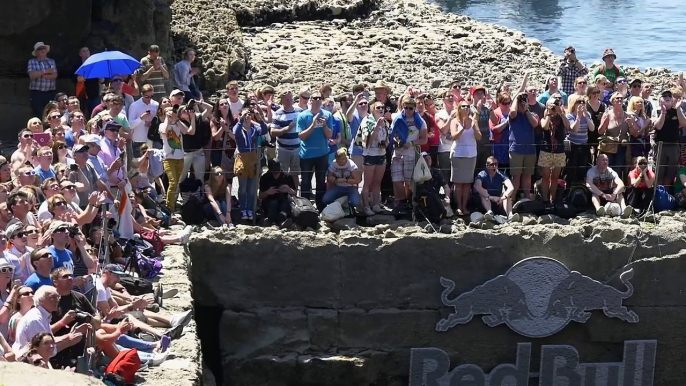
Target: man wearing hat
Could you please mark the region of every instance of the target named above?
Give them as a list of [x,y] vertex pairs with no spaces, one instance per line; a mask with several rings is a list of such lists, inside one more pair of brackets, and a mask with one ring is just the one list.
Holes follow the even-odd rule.
[[55,61],[47,57],[50,47],[42,42],[38,42],[34,45],[32,54],[33,58],[28,61],[28,73],[30,80],[29,86],[31,105],[34,116],[38,117],[42,117],[44,107],[48,102],[54,98],[56,91],[56,79],[58,75]]
[[588,69],[585,64],[580,61],[576,56],[576,49],[572,46],[567,46],[564,51],[564,57],[558,69],[556,76],[561,78],[562,82],[561,88],[566,94],[570,95],[575,92],[574,83],[576,78],[581,77],[585,77],[588,73]]
[[659,157],[659,162],[660,168],[657,174],[663,179],[657,182],[659,184],[669,186],[673,184],[674,179],[677,174],[680,161],[680,149],[679,140],[681,136],[681,128],[686,126],[686,118],[681,108],[675,108],[675,103],[673,95],[673,91],[667,89],[661,92],[659,102],[660,108],[657,112],[658,118],[653,120],[655,131],[655,143],[664,142]]
[[287,173],[283,172],[281,164],[276,160],[268,160],[268,171],[261,176],[259,183],[259,196],[262,205],[263,211],[267,216],[266,222],[270,225],[275,224],[287,229],[292,224],[290,204],[287,196],[296,196],[296,186],[292,177]]
[[614,64],[616,59],[616,55],[612,48],[607,48],[603,51],[602,60],[605,63],[595,68],[593,75],[593,78],[600,74],[604,75],[608,80],[614,84],[617,78],[622,77],[626,78],[625,72],[620,68]]
[[389,98],[391,92],[391,88],[382,80],[378,80],[373,86],[374,92],[374,98],[369,102],[369,106],[373,105],[377,101],[383,103],[385,107],[385,111],[384,116],[387,121],[391,122],[391,114],[397,110],[397,105],[392,102]]

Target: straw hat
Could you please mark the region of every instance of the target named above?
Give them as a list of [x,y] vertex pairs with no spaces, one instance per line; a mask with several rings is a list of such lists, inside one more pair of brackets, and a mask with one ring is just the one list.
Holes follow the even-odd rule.
[[374,90],[382,88],[386,89],[389,93],[391,90],[391,89],[383,80],[379,80],[374,84],[373,88]]
[[42,42],[38,42],[34,44],[34,47],[32,53],[33,56],[36,56],[36,51],[40,48],[44,47],[46,50],[46,55],[50,50],[50,45],[47,45]]

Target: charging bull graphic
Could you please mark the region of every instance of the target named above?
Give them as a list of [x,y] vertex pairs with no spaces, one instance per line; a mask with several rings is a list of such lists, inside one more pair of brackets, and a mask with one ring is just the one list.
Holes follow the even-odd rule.
[[629,281],[633,276],[633,270],[624,271],[619,278],[627,290],[621,291],[575,271],[571,271],[559,261],[546,257],[534,257],[518,262],[505,273],[450,300],[449,296],[457,285],[451,280],[441,276],[440,282],[446,288],[440,297],[444,305],[453,307],[454,312],[437,323],[436,331],[445,331],[459,324],[469,323],[477,314],[489,326],[493,327],[504,324],[520,335],[533,338],[540,338],[552,335],[564,328],[571,321],[584,323],[591,317],[590,310],[602,310],[606,316],[620,319],[630,323],[636,323],[640,320],[636,313],[627,309],[622,303],[633,294],[633,286]]

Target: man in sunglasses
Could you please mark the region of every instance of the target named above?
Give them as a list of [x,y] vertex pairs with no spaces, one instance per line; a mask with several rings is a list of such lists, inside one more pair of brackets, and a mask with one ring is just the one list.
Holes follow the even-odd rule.
[[159,107],[159,103],[153,99],[156,94],[152,85],[146,84],[141,89],[141,98],[134,102],[129,108],[127,118],[130,124],[132,132],[132,142],[133,157],[139,158],[143,155],[140,152],[140,146],[146,143],[148,134],[149,128],[153,119],[156,115]]
[[23,285],[27,286],[33,289],[34,293],[36,292],[38,288],[45,285],[50,286],[53,284],[50,275],[52,271],[53,263],[53,256],[47,248],[33,250],[30,254],[30,264],[34,271],[24,282]]
[[24,276],[28,276],[28,272],[23,272],[23,268],[21,266],[21,262],[30,261],[29,255],[34,249],[27,245],[28,240],[28,236],[37,231],[28,232],[23,223],[17,222],[8,226],[6,230],[6,236],[8,241],[10,242],[11,248],[5,252],[6,255],[10,255],[20,263],[19,271],[15,269],[15,275],[19,274],[19,277],[25,279]]
[[19,132],[18,136],[19,144],[17,150],[13,152],[10,161],[12,165],[12,170],[15,170],[26,161],[31,159],[31,153],[37,146],[33,138],[33,134],[30,130],[26,129]]
[[650,100],[646,99],[642,96],[643,87],[643,82],[640,78],[636,78],[631,80],[629,84],[629,96],[625,98],[623,103],[622,108],[626,111],[629,101],[633,97],[641,97],[643,100],[643,106],[645,113],[646,117],[652,117],[653,111],[653,106]]
[[574,82],[577,77],[585,77],[588,73],[588,67],[576,57],[576,49],[572,46],[567,46],[564,51],[564,57],[559,67],[556,75],[562,79],[562,84],[561,89],[568,95],[575,93]]

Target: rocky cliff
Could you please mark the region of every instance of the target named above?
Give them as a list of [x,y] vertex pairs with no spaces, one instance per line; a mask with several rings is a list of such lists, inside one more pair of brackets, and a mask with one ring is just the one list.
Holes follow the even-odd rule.
[[[679,327],[686,305],[680,293],[685,289],[681,275],[684,259],[686,216],[662,216],[657,225],[632,221],[573,219],[569,224],[505,225],[489,231],[473,229],[458,222],[449,225],[447,234],[430,233],[404,222],[342,231],[337,235],[324,228],[318,232],[283,232],[278,230],[240,227],[238,231],[203,233],[191,242],[191,276],[196,307],[211,307],[224,309],[213,339],[221,348],[224,374],[232,385],[408,385],[410,348],[435,347],[445,350],[457,364],[474,363],[487,369],[513,360],[517,342],[532,342],[535,369],[541,344],[574,344],[582,354],[584,362],[621,361],[624,339],[658,339],[658,356],[655,385],[682,385],[685,375],[678,360],[684,343]],[[633,267],[634,294],[623,303],[641,317],[639,324],[630,324],[604,316],[602,311],[595,311],[587,324],[574,323],[551,337],[531,340],[517,335],[504,326],[489,328],[478,318],[445,333],[435,332],[436,322],[453,310],[441,304],[441,275],[455,280],[456,288],[452,296],[465,292],[501,274],[518,261],[533,256],[547,256],[557,259],[568,267],[601,282],[623,289],[616,276]]]

